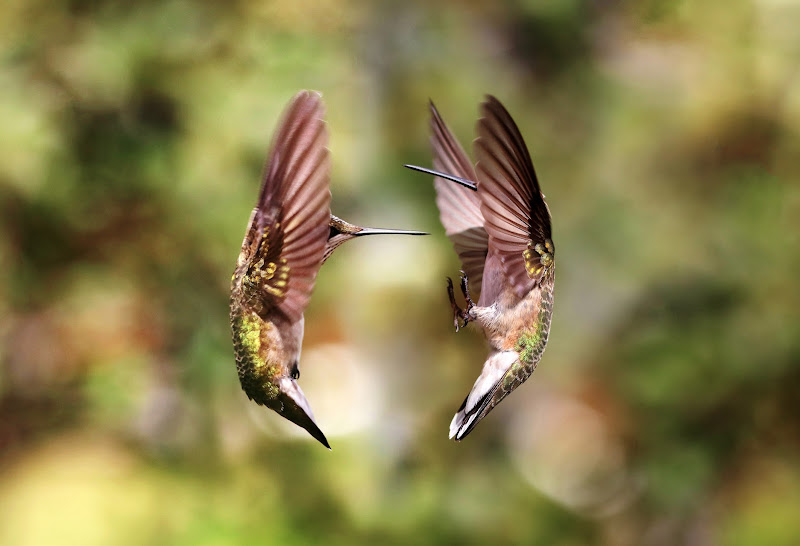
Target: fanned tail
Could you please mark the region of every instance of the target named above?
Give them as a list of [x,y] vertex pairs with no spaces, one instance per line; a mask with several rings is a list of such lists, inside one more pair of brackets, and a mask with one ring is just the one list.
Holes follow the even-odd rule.
[[519,354],[515,351],[491,352],[480,375],[451,422],[449,433],[450,438],[459,441],[466,437],[483,418],[504,398],[517,386],[506,388],[503,381],[512,366],[519,361]]

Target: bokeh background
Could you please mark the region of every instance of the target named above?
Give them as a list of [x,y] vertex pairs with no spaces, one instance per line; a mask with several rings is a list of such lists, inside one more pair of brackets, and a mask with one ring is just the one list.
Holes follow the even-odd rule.
[[[800,3],[793,0],[494,1],[296,0],[282,2],[86,1],[5,0],[0,7],[0,544],[456,544],[769,545],[800,544],[800,64]],[[477,331],[453,332],[444,279],[458,274],[458,261],[438,222],[430,178],[401,168],[406,162],[429,165],[427,102],[430,97],[467,147],[484,93],[497,95],[515,117],[528,143],[553,215],[558,259],[555,313],[548,350],[534,376],[486,418],[462,444],[447,440],[447,426],[483,364],[486,348]],[[368,238],[345,245],[324,267],[308,310],[301,382],[333,451],[245,398],[235,374],[228,322],[228,286],[273,129],[287,100],[302,88],[319,89],[327,102],[333,160],[333,211],[356,224],[429,230],[430,238]]]

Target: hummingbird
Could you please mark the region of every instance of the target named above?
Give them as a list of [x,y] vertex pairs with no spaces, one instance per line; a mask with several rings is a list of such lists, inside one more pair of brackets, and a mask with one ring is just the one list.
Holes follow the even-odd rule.
[[455,328],[459,331],[459,321],[477,323],[488,340],[490,351],[479,376],[450,424],[449,437],[460,442],[499,403],[531,375],[541,358],[547,342],[552,318],[555,265],[550,212],[543,195],[526,145],[512,117],[495,97],[488,95],[480,107],[481,117],[477,124],[477,138],[474,144],[477,162],[474,167],[458,141],[445,124],[434,104],[430,102],[433,158],[433,170],[411,165],[406,167],[433,175],[441,221],[462,263],[461,286],[467,309],[461,309],[455,300],[452,280],[448,278],[448,294],[453,311]]
[[230,317],[236,364],[241,385],[248,398],[275,411],[285,418],[303,428],[330,450],[330,445],[316,423],[309,404],[299,385],[299,361],[304,330],[304,311],[309,301],[319,269],[337,247],[355,237],[377,234],[427,235],[422,232],[367,228],[348,223],[330,213],[330,161],[323,103],[319,93],[300,91],[290,102],[276,131],[268,154],[257,204],[251,215],[231,283]]

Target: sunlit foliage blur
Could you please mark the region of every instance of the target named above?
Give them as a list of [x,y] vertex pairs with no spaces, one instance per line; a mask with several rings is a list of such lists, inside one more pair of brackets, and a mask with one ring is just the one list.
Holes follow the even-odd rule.
[[[0,544],[591,544],[796,544],[800,542],[800,185],[800,4],[791,0],[592,2],[576,0],[443,3],[341,0],[274,2],[115,2],[6,0],[0,11]],[[401,168],[405,161],[428,165],[427,99],[431,98],[466,146],[484,92],[504,101],[525,135],[551,208],[558,259],[555,317],[548,349],[533,378],[503,403],[460,445],[447,440],[447,425],[481,367],[486,350],[475,331],[453,332],[443,280],[458,273],[458,262],[438,223],[430,179]],[[228,282],[258,186],[263,158],[279,113],[292,94],[305,87],[323,92],[332,139],[334,212],[355,223],[428,230],[432,237],[362,240],[345,245],[323,269],[307,317],[301,383],[334,450],[330,453],[296,428],[247,401],[236,380],[227,320]]]

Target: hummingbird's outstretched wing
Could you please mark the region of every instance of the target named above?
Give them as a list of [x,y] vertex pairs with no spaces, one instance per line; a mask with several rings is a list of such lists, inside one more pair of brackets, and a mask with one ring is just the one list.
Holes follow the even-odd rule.
[[[540,284],[546,268],[541,262],[541,255],[533,250],[536,244],[545,245],[551,238],[551,220],[549,210],[544,200],[528,150],[516,125],[506,110],[496,98],[488,95],[480,110],[482,116],[477,125],[478,137],[475,142],[478,179],[478,194],[481,200],[481,208],[489,238],[490,253],[496,253],[500,257],[503,270],[520,298],[524,297],[529,291]],[[548,252],[553,253],[553,248],[547,248]]]
[[247,303],[262,316],[278,307],[292,323],[298,321],[308,303],[322,259],[329,231],[330,205],[330,160],[327,148],[328,136],[324,119],[324,107],[319,94],[301,90],[292,100],[286,111],[273,140],[266,164],[263,182],[257,206],[252,215],[247,236],[243,244],[242,255],[248,264],[243,283]]
[[[479,299],[481,284],[488,246],[488,237],[480,207],[480,199],[477,192],[437,176],[434,183],[437,196],[436,201],[440,214],[440,220],[460,259],[464,270],[468,276],[470,288],[475,302]],[[469,158],[458,141],[446,125],[432,102],[430,102],[433,160],[433,169],[446,173],[453,174],[461,178],[477,182],[476,173]]]

